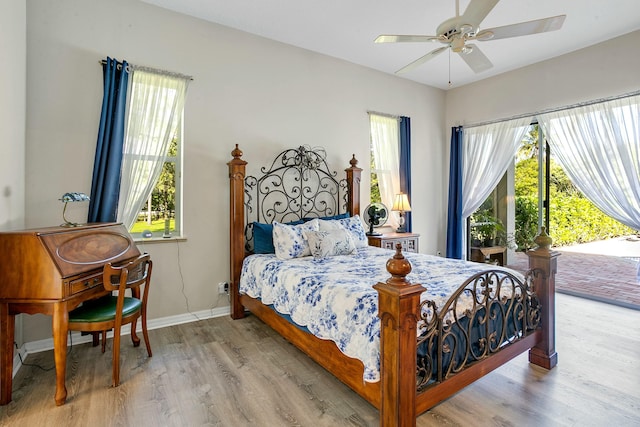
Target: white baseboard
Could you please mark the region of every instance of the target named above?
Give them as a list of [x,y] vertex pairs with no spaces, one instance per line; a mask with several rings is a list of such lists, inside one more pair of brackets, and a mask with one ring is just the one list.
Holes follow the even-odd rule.
[[[157,329],[187,323],[212,318],[225,316],[230,314],[230,306],[214,308],[193,313],[189,313],[150,320],[147,325],[149,330]],[[19,348],[14,356],[13,372],[14,377],[22,365],[22,361],[30,354],[46,351],[53,349],[53,338],[25,343]],[[73,332],[67,341],[67,345],[87,343],[92,341],[92,335],[83,335],[79,332]],[[125,325],[122,329],[121,335],[126,335],[130,334],[130,325]],[[137,322],[137,330],[141,332],[141,322]],[[112,337],[112,332],[109,332],[108,337]]]

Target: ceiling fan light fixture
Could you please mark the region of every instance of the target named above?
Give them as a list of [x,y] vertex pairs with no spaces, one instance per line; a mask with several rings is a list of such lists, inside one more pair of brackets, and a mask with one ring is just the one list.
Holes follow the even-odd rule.
[[462,24],[459,29],[460,33],[463,35],[472,35],[473,31],[474,33],[474,28],[472,25],[468,24]]
[[465,45],[462,49],[460,53],[465,54],[469,54],[473,52],[473,46],[469,45]]
[[460,37],[455,37],[451,42],[451,47],[452,51],[458,53],[462,52],[465,48],[465,42],[464,38]]

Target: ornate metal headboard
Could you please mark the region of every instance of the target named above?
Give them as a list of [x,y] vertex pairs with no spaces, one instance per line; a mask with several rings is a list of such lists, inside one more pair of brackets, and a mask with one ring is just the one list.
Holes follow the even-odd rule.
[[245,234],[247,251],[251,249],[252,234],[252,225],[253,221],[265,223],[298,221],[306,218],[332,216],[344,213],[349,213],[348,206],[349,187],[346,179],[337,179],[337,172],[330,170],[326,162],[326,154],[324,149],[301,146],[294,149],[287,149],[278,154],[269,167],[262,167],[260,177],[246,176],[244,181],[245,203],[245,219],[246,223]]
[[279,154],[269,168],[261,168],[262,176],[258,178],[246,176],[247,162],[242,159],[243,153],[236,144],[231,160],[227,163],[229,175],[229,236],[231,313],[233,318],[244,317],[244,310],[238,290],[243,261],[247,253],[247,249],[252,246],[252,230],[246,225],[255,222],[270,223],[274,221],[288,222],[309,217],[328,216],[345,213],[355,215],[360,213],[360,185],[362,169],[357,166],[357,161],[354,154],[349,162],[350,166],[345,169],[346,179],[336,179],[337,173],[329,171],[323,150],[304,147],[286,150]]

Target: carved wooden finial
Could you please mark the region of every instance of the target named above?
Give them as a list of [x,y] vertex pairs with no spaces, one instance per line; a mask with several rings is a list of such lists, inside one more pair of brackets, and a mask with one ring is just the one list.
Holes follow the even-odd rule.
[[235,144],[235,148],[231,153],[234,159],[239,159],[243,154],[243,153],[239,148],[238,144]]
[[539,249],[545,250],[549,250],[553,241],[551,237],[547,234],[546,229],[546,227],[542,226],[541,229],[540,233],[534,240],[534,241],[537,245]]
[[410,284],[406,280],[406,276],[410,273],[412,268],[410,263],[402,254],[402,245],[399,243],[396,244],[396,252],[393,257],[388,260],[386,264],[387,271],[391,274],[391,278],[387,280],[386,284],[399,285],[406,285]]
[[355,154],[352,154],[352,158],[349,163],[353,167],[357,167],[358,161],[355,157]]

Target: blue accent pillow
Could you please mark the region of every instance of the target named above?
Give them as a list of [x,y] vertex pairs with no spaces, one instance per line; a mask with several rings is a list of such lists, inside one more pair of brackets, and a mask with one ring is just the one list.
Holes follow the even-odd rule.
[[[275,248],[273,242],[273,225],[264,223],[253,222],[253,245],[255,254],[270,254],[275,253]],[[302,220],[285,223],[291,225],[295,225],[303,223]]]
[[[345,213],[336,215],[332,216],[320,217],[317,219],[324,220],[335,220],[346,219],[350,217],[349,213]],[[316,218],[312,217],[306,217],[308,218],[303,218],[303,221],[306,222],[310,221]]]

